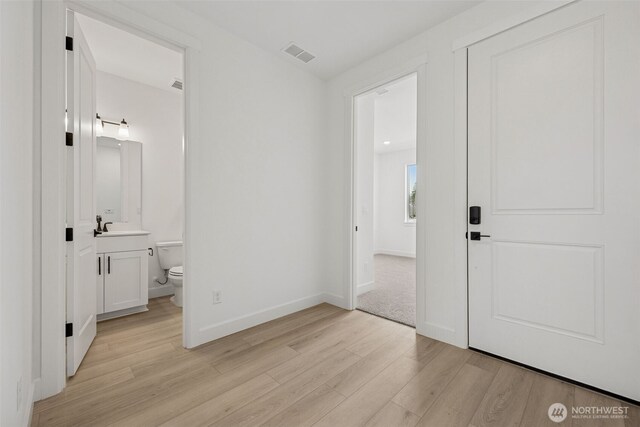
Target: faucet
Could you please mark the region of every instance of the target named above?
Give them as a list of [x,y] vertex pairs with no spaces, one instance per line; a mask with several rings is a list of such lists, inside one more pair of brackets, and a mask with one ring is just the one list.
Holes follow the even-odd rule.
[[96,215],[97,227],[97,231],[101,231],[102,229],[101,227],[102,219],[101,215]]
[[108,232],[107,225],[109,224],[113,224],[113,222],[105,222],[103,226],[103,227],[102,231],[104,232]]

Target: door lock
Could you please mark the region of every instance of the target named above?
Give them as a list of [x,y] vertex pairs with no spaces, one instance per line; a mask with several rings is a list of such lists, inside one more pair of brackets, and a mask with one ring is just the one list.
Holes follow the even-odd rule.
[[481,240],[482,237],[492,237],[489,235],[482,235],[481,232],[472,232],[474,231],[470,232],[470,240],[474,240],[477,241]]
[[481,224],[481,207],[479,206],[471,206],[469,209],[469,223],[475,225]]

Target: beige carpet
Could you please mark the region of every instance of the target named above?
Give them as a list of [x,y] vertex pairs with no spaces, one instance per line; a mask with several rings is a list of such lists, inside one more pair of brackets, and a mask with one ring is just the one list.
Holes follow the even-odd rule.
[[414,258],[385,255],[374,255],[374,265],[376,289],[365,293],[358,296],[357,309],[415,327],[416,311],[416,264]]

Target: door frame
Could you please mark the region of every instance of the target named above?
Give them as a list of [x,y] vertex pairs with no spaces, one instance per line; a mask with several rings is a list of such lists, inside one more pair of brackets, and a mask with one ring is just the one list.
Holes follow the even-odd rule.
[[[34,351],[40,354],[40,379],[36,382],[35,401],[60,393],[66,385],[66,346],[65,329],[66,313],[65,242],[64,238],[66,181],[64,127],[65,83],[65,55],[66,9],[83,14],[182,53],[184,70],[183,114],[184,162],[183,227],[185,283],[188,279],[191,229],[188,215],[190,202],[191,163],[188,147],[197,139],[198,125],[198,79],[200,42],[195,38],[114,1],[95,3],[85,0],[59,0],[41,2],[40,37],[36,46],[41,64],[40,85],[41,116],[40,120],[41,178],[35,190],[41,196],[41,209],[36,220],[40,221],[42,233],[41,250],[41,271],[40,290],[42,304],[34,310],[39,313],[40,341],[35,343]],[[185,285],[183,315],[183,345],[188,348],[195,342],[191,332],[192,305],[189,289]]]
[[[417,308],[416,313],[416,333],[468,349],[468,266],[466,233],[468,220],[467,175],[467,48],[478,42],[572,3],[578,0],[560,0],[536,4],[523,11],[470,32],[453,41],[451,49],[454,56],[454,231],[460,238],[454,242],[454,264],[455,278],[452,284],[455,304],[455,327],[450,328],[427,321],[426,304],[427,293],[426,278],[426,236],[417,222],[416,227]],[[345,128],[345,158],[345,176],[348,180],[348,187],[344,197],[345,208],[344,223],[349,227],[344,231],[345,265],[344,277],[346,301],[344,308],[354,310],[357,300],[356,274],[354,266],[357,259],[355,244],[355,188],[355,172],[354,97],[405,75],[418,71],[418,120],[417,165],[426,165],[425,152],[420,146],[427,147],[426,131],[427,121],[426,111],[427,95],[427,54],[423,54],[397,67],[364,81],[344,92]],[[423,197],[417,199],[419,212],[424,212],[426,207]],[[422,168],[418,166],[418,179],[424,182]],[[422,66],[422,77],[419,72]],[[422,194],[426,193],[423,186]]]
[[[517,14],[495,22],[463,36],[455,40],[452,44],[452,52],[454,56],[454,157],[455,161],[454,186],[455,197],[454,206],[455,234],[461,236],[454,244],[455,281],[453,283],[455,298],[458,303],[455,314],[456,322],[456,330],[452,341],[442,340],[467,349],[469,344],[468,247],[467,233],[468,229],[468,138],[468,48],[479,42],[570,4],[579,0],[559,0],[552,2],[544,2],[537,4]],[[436,336],[427,334],[427,336],[442,339]]]
[[[346,147],[346,174],[349,178],[349,185],[346,194],[347,217],[344,222],[349,225],[345,235],[345,247],[347,248],[346,273],[345,281],[347,288],[345,293],[348,297],[346,308],[350,310],[356,309],[357,303],[357,233],[354,229],[357,225],[357,184],[358,180],[356,130],[356,117],[355,110],[357,97],[369,93],[382,86],[414,74],[417,76],[417,127],[416,150],[416,164],[418,172],[418,183],[422,180],[423,171],[420,165],[425,164],[423,157],[425,153],[419,148],[426,145],[426,75],[427,59],[426,55],[421,55],[403,65],[373,79],[350,89],[344,93],[346,133],[345,140],[349,141]],[[425,260],[423,255],[425,251],[425,242],[420,232],[422,228],[418,219],[416,225],[416,301],[417,305],[416,316],[416,329],[418,333],[424,334],[419,325],[425,311],[424,303],[425,299],[424,293],[425,287],[421,285],[425,277]],[[424,198],[417,197],[416,212],[424,212],[426,205]],[[418,184],[418,193],[422,192]]]

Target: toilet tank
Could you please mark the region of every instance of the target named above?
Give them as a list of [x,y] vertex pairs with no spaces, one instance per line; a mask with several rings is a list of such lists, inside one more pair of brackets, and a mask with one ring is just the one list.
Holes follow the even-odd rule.
[[156,243],[159,263],[162,269],[167,270],[173,267],[183,265],[183,241],[162,241]]

